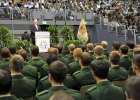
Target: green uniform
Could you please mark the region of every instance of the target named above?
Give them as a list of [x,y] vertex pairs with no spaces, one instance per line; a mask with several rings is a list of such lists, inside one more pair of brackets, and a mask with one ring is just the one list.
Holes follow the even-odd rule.
[[16,96],[10,95],[12,96],[8,96],[0,97],[0,100],[20,100],[15,97]]
[[70,53],[66,55],[65,58],[67,58],[69,62],[70,63],[74,61],[73,53]]
[[40,72],[40,78],[42,78],[46,76],[48,76],[48,69],[46,64],[42,66]]
[[27,78],[21,74],[19,75],[13,75],[12,78],[12,84],[13,82],[12,86],[11,91],[10,91],[12,95],[14,95],[18,98],[27,98],[35,95],[36,87],[35,80],[32,80]]
[[9,64],[10,60],[11,59],[7,58],[3,60],[0,64],[0,69],[10,72],[9,68]]
[[131,68],[132,63],[131,59],[127,56],[122,56],[120,59],[119,65],[123,67],[127,70],[129,70],[130,66]]
[[105,55],[108,59],[109,57],[109,51],[107,50],[103,50],[103,55]]
[[124,90],[120,87],[114,85],[109,81],[103,81],[98,83],[97,84],[97,85],[90,88],[86,91],[85,96],[85,100],[125,100],[125,97]]
[[79,66],[79,61],[77,61],[79,60],[75,61],[69,64],[68,69],[68,73],[72,75],[73,73],[81,69],[80,64]]
[[99,60],[103,60],[107,62],[110,68],[110,64],[108,60],[103,57],[99,57],[101,58],[97,58],[91,62],[91,65],[95,63],[94,62]]
[[23,68],[22,71],[21,71],[24,76],[34,79],[38,79],[38,77],[37,68],[28,64],[29,63],[25,63]]
[[63,57],[62,55],[58,55],[58,60],[61,61],[68,66],[69,62],[68,59]]
[[92,60],[95,60],[96,58],[94,54],[94,52],[89,52],[89,53],[91,56]]
[[81,95],[78,91],[70,89],[66,88],[68,87],[62,86],[55,86],[51,87],[49,90],[45,90],[39,93],[35,96],[34,100],[49,100],[49,99],[55,92],[59,90],[63,90],[71,96],[76,100],[81,100]]
[[108,80],[109,79],[111,81],[123,81],[127,79],[128,78],[128,74],[125,68],[122,67],[118,65],[116,65],[114,66],[109,68]]
[[[46,61],[43,57],[39,56],[38,57],[39,59],[45,61]],[[32,61],[32,57],[28,57],[28,61],[27,59],[28,62]]]
[[84,67],[86,68],[82,68],[78,71],[73,74],[73,77],[75,81],[74,80],[75,84],[74,89],[79,90],[80,90],[81,87],[85,85],[93,84],[97,83],[96,82],[93,77],[92,70],[89,66]]
[[[40,92],[44,90],[48,90],[51,86],[51,82],[50,84],[48,76],[46,76],[41,79],[40,80],[38,84],[37,90],[39,91],[37,92]],[[68,88],[72,88],[74,84],[74,81],[70,74],[67,74],[66,79],[64,82],[64,85],[68,87]]]
[[132,49],[128,51],[127,56],[132,59],[133,59],[133,50]]

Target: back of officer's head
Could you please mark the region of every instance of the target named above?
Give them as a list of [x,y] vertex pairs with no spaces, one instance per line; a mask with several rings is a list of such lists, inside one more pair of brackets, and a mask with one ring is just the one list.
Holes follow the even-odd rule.
[[128,46],[124,45],[121,45],[120,48],[120,52],[125,55],[128,53]]
[[83,52],[81,48],[75,48],[73,54],[73,56],[78,58],[79,59],[80,59],[82,52]]
[[94,50],[94,53],[99,56],[102,56],[103,51],[103,47],[99,45],[97,45]]
[[112,47],[113,49],[118,51],[121,45],[120,42],[113,42]]
[[63,46],[60,44],[59,44],[54,47],[58,49],[58,53],[61,54],[63,49]]
[[14,46],[10,46],[9,49],[11,54],[16,54],[16,47]]
[[96,60],[92,66],[92,69],[94,73],[98,78],[102,79],[106,79],[108,75],[109,67],[108,63],[106,61],[102,60],[97,60],[97,62]]
[[59,52],[57,48],[52,47],[48,49],[48,53],[51,54],[59,55],[58,54]]
[[67,70],[67,68],[63,62],[59,61],[54,61],[56,62],[52,62],[49,67],[49,74],[50,74],[52,79],[57,83],[63,83],[66,78]]
[[75,48],[75,45],[74,44],[70,44],[68,47],[69,51],[72,51],[73,52]]
[[130,49],[133,49],[135,46],[134,42],[132,41],[127,41],[126,44]]
[[48,55],[46,59],[46,63],[49,65],[53,62],[58,60],[57,56],[54,54],[48,54]]
[[124,86],[125,88],[126,93],[127,95],[126,96],[126,100],[140,100],[140,94],[139,96],[140,90],[140,77],[138,74],[137,76],[133,76],[127,79],[127,81],[126,81]]
[[108,44],[108,42],[107,41],[103,41],[102,40],[101,45],[105,50],[107,48]]
[[0,70],[0,95],[3,95],[9,93],[12,85],[12,79],[10,73],[6,71],[2,70]]
[[86,45],[87,49],[88,50],[93,51],[93,43],[89,43]]
[[36,57],[37,57],[39,53],[39,49],[38,46],[33,46],[31,49],[31,54]]
[[1,53],[2,58],[6,58],[10,57],[10,52],[8,48],[7,47],[3,47],[5,48],[2,48]]
[[17,54],[21,55],[24,59],[25,62],[27,59],[27,52],[23,49],[21,49],[17,51]]
[[15,72],[21,72],[22,69],[24,64],[24,60],[22,56],[20,55],[15,55],[15,56],[11,58],[10,63],[10,69]]
[[133,50],[133,55],[140,54],[140,47],[135,47]]
[[116,51],[112,51],[110,54],[109,59],[113,65],[114,64],[117,65],[118,64],[120,60],[120,56],[118,52]]
[[133,63],[136,67],[137,65],[137,67],[140,72],[140,54],[136,54],[133,58]]
[[83,52],[81,55],[80,59],[83,66],[89,66],[91,62],[91,55],[87,52]]

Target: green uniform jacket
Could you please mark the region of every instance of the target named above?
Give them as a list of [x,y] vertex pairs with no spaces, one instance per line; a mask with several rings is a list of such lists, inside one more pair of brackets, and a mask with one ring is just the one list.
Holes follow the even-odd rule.
[[68,67],[69,63],[68,59],[63,57],[62,55],[59,55],[57,56],[59,61],[61,61],[66,65],[67,65]]
[[66,55],[65,58],[67,58],[69,62],[70,63],[74,61],[73,53],[70,53]]
[[123,67],[127,70],[129,70],[130,66],[131,68],[132,63],[131,59],[127,56],[122,56],[120,59],[119,65]]
[[125,100],[125,97],[124,90],[120,87],[114,85],[109,81],[103,81],[98,83],[97,84],[97,85],[90,88],[86,91],[85,96],[85,100]]
[[9,64],[10,60],[11,59],[7,58],[3,60],[0,64],[0,69],[10,72],[9,68]]
[[12,78],[12,84],[13,82],[12,86],[11,91],[10,91],[12,95],[14,95],[18,98],[27,98],[35,95],[36,87],[35,80],[32,80],[27,78],[21,74],[22,75],[13,75]]
[[107,50],[103,50],[103,55],[105,55],[108,59],[109,57],[109,51]]
[[14,96],[13,95],[11,96],[0,97],[0,100],[20,100],[18,99]]
[[[38,84],[38,85],[37,89],[39,93],[40,92],[44,90],[49,90],[47,89],[51,88],[51,82],[50,84],[48,76],[46,76],[41,79],[40,80]],[[66,79],[64,82],[64,85],[68,87],[68,88],[72,88],[74,84],[74,81],[70,74],[67,74]]]
[[42,66],[40,72],[40,78],[42,78],[46,76],[48,76],[48,69],[46,64]]
[[108,60],[103,57],[99,57],[101,58],[97,58],[91,62],[91,65],[94,64],[95,61],[99,60],[103,60],[107,62],[110,68],[110,64]]
[[127,79],[128,78],[128,74],[125,68],[122,67],[118,65],[116,65],[114,66],[109,68],[108,80],[109,79],[111,81],[123,81]]
[[87,67],[79,69],[81,70],[76,72],[73,74],[73,77],[75,81],[74,80],[75,84],[74,89],[79,90],[80,90],[81,87],[85,85],[95,84],[96,82],[93,77],[92,70],[88,65]]
[[81,95],[78,91],[71,89],[66,88],[68,87],[62,86],[55,86],[51,87],[49,90],[45,90],[39,93],[35,96],[34,100],[49,100],[49,99],[55,92],[59,90],[63,90],[71,96],[76,100],[81,100]]
[[79,60],[75,61],[69,64],[68,69],[68,73],[72,75],[73,73],[81,69],[80,64],[79,66],[79,61],[77,61]]
[[38,79],[38,75],[37,68],[28,64],[29,63],[25,63],[23,68],[22,71],[21,71],[24,76],[34,79]]
[[127,56],[132,59],[133,59],[133,50],[132,49],[128,51]]

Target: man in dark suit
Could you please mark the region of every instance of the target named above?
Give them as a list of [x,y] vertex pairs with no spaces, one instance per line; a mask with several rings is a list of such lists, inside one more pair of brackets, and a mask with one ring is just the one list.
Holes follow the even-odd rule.
[[35,45],[35,32],[37,31],[41,31],[41,29],[39,25],[37,25],[37,19],[34,19],[34,24],[30,26],[32,27],[30,27],[31,33],[31,37],[30,35],[32,43]]

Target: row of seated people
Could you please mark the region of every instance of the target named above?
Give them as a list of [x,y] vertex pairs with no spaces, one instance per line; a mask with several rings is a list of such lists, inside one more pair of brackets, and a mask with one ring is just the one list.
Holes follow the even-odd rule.
[[[68,47],[69,54],[65,55],[66,56],[61,55],[63,49],[63,45],[57,45],[48,49],[48,53],[46,57],[46,62],[42,57],[38,56],[39,54],[39,49],[36,45],[31,48],[31,57],[27,57],[27,52],[23,49],[16,51],[16,47],[12,46],[9,49],[5,47],[1,49],[1,54],[2,60],[0,64],[0,69],[11,73],[12,79],[12,88],[10,85],[9,88],[6,86],[0,86],[4,91],[7,87],[11,94],[16,96],[17,98],[21,98],[26,99],[30,97],[35,100],[47,100],[58,90],[63,89],[71,96],[76,100],[80,100],[81,98],[79,91],[81,87],[87,85],[92,84],[96,84],[98,85],[87,90],[85,94],[85,100],[102,100],[101,94],[106,95],[103,100],[125,100],[124,90],[120,87],[111,84],[112,81],[123,81],[127,79],[130,71],[133,75],[131,66],[132,60],[133,55],[139,54],[140,50],[139,46],[134,47],[134,43],[131,41],[127,42],[127,44],[121,46],[119,42],[114,42],[112,46],[113,51],[109,53],[110,52],[106,49],[108,44],[105,40],[100,45],[96,43],[95,44],[89,43],[86,46],[86,52],[80,48],[76,48],[74,44],[70,44]],[[138,76],[139,70],[139,65],[137,60],[140,58],[136,57],[135,61],[133,61],[133,70]],[[2,71],[1,71],[1,73],[7,73]],[[6,93],[0,93],[1,95]],[[2,83],[3,85],[6,83]],[[112,96],[109,95],[112,94]],[[8,78],[3,78],[6,79]]]

